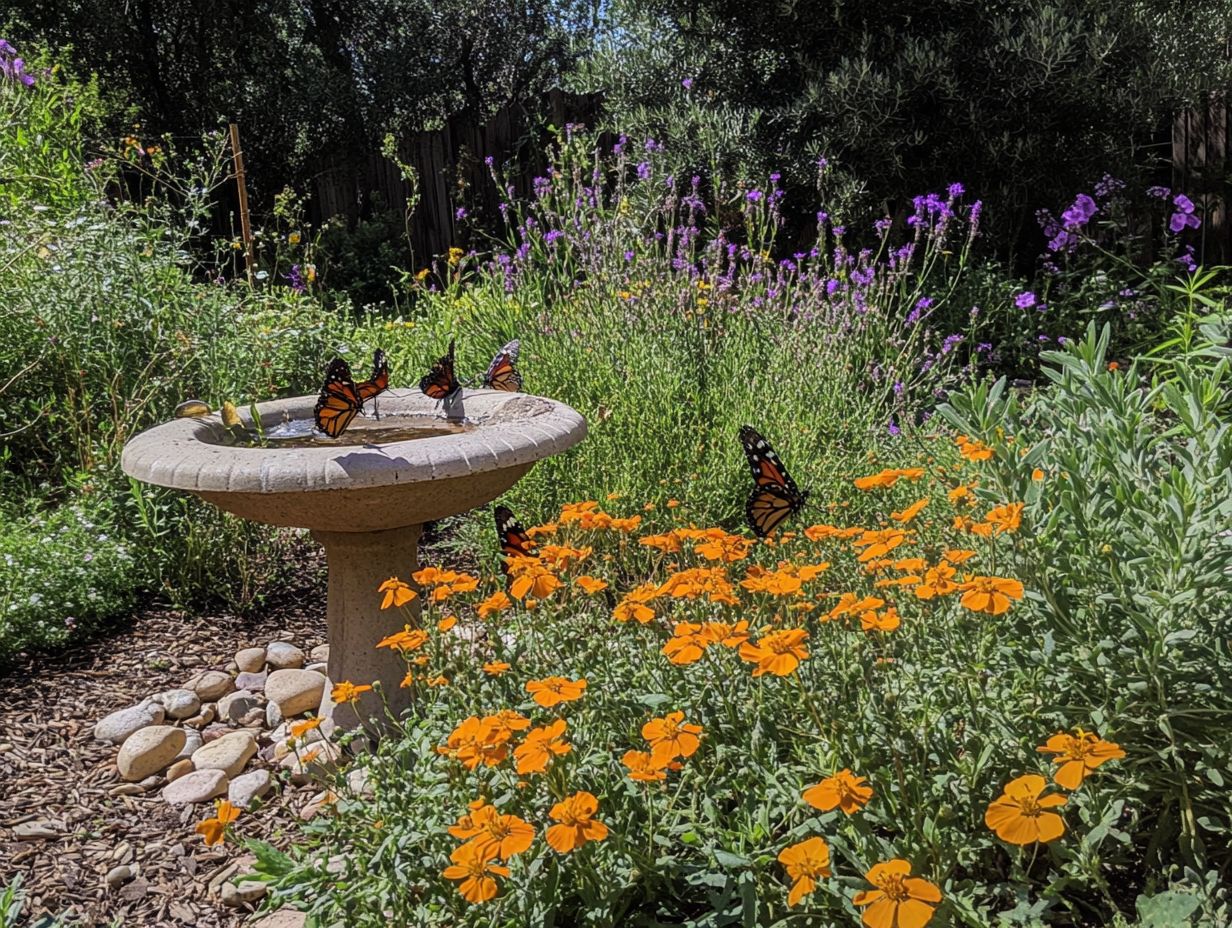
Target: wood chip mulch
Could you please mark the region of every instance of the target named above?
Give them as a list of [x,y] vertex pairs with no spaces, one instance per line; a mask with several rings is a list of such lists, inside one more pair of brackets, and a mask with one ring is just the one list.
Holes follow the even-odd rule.
[[[212,811],[201,805],[178,811],[164,803],[157,788],[129,796],[115,766],[116,746],[93,740],[93,724],[107,714],[156,693],[183,685],[197,670],[223,669],[241,647],[285,639],[306,650],[325,641],[325,602],[322,558],[311,554],[294,587],[282,590],[255,615],[199,614],[149,606],[104,636],[59,654],[35,655],[0,675],[0,889],[21,874],[27,896],[23,917],[32,925],[45,916],[63,916],[69,925],[199,926],[203,928],[228,928],[244,923],[252,908],[224,908],[219,901],[220,886],[248,863],[234,846],[206,848],[193,826]],[[287,788],[267,794],[265,807],[244,819],[244,834],[282,842],[312,790]],[[137,876],[114,889],[106,886],[105,875],[120,864],[139,867]]]

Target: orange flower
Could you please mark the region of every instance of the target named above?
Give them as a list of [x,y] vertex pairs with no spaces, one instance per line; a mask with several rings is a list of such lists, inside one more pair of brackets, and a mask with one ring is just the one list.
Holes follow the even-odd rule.
[[705,623],[705,628],[708,634],[718,643],[729,648],[738,648],[748,640],[749,634],[749,624],[747,620],[741,620],[734,624],[718,622],[711,622]]
[[443,876],[448,879],[462,881],[458,888],[464,899],[473,904],[485,902],[495,897],[499,889],[493,875],[509,877],[510,870],[506,867],[495,863],[484,856],[479,848],[469,843],[456,848],[449,859],[454,863],[443,871]]
[[885,600],[877,597],[869,596],[858,599],[854,593],[846,592],[841,595],[838,603],[831,609],[826,618],[832,620],[847,614],[858,614],[865,611],[878,609],[885,605]]
[[400,651],[404,653],[416,650],[428,641],[428,635],[425,631],[418,629],[412,629],[408,624],[403,630],[385,637],[377,644],[378,648],[386,647]]
[[740,536],[716,530],[716,534],[709,537],[705,542],[694,547],[694,551],[703,558],[730,563],[741,561],[748,557],[752,544],[751,540]]
[[989,524],[994,534],[1013,533],[1020,527],[1024,503],[1018,502],[1003,505],[993,509],[985,516],[985,522]]
[[952,504],[956,504],[971,495],[971,491],[969,486],[964,484],[954,488],[947,493],[947,497]]
[[331,700],[336,704],[342,704],[355,703],[363,693],[373,690],[372,685],[356,685],[348,681],[344,681],[334,685],[331,691]]
[[929,503],[929,498],[922,498],[904,509],[900,512],[892,512],[890,517],[894,520],[903,524],[910,523]]
[[816,889],[816,879],[831,876],[829,847],[822,838],[814,837],[783,849],[776,858],[784,865],[793,884],[788,896],[788,905],[793,906]]
[[829,538],[848,538],[863,533],[863,529],[859,527],[848,528],[844,529],[824,524],[818,524],[804,528],[804,535],[809,541],[817,542]]
[[492,615],[505,610],[512,606],[512,601],[506,593],[502,591],[498,591],[485,599],[479,603],[477,611],[480,618],[485,619]]
[[534,828],[524,820],[514,815],[500,814],[493,806],[485,805],[473,811],[470,817],[472,834],[467,844],[473,847],[486,861],[498,857],[504,861],[525,851],[531,846],[534,836]]
[[323,720],[322,718],[315,717],[309,719],[293,723],[289,729],[289,734],[292,739],[297,739],[320,726]]
[[977,462],[990,459],[993,455],[993,449],[977,440],[970,439],[962,434],[955,439],[960,455],[970,461]]
[[437,630],[442,633],[445,633],[449,631],[457,624],[458,620],[457,615],[452,615],[443,618],[437,622]]
[[1023,598],[1024,590],[1022,583],[1015,579],[980,576],[975,576],[967,579],[959,588],[964,591],[960,603],[967,609],[992,615],[1000,615],[1008,610],[1012,600],[1019,600]]
[[1066,829],[1061,815],[1046,810],[1065,804],[1067,798],[1056,794],[1042,796],[1047,784],[1043,777],[1031,773],[1017,778],[1006,785],[1003,795],[991,803],[985,812],[985,824],[1008,844],[1023,845],[1037,842],[1046,843],[1061,837]]
[[1054,772],[1054,780],[1062,787],[1069,790],[1077,789],[1089,773],[1107,761],[1125,758],[1125,753],[1118,744],[1104,740],[1095,734],[1078,728],[1075,736],[1063,732],[1052,735],[1045,744],[1037,749],[1041,753],[1054,754],[1053,763],[1061,766]]
[[440,687],[448,685],[448,678],[443,675],[438,675],[425,679],[425,685],[436,687]]
[[562,585],[562,581],[553,573],[542,565],[537,564],[529,566],[518,574],[510,586],[509,593],[515,600],[523,600],[529,594],[538,600],[542,600]]
[[671,761],[678,757],[687,758],[696,752],[701,743],[699,737],[703,730],[701,726],[683,721],[685,714],[681,711],[674,711],[661,718],[653,718],[642,726],[642,736],[650,745],[652,753],[656,761]]
[[519,774],[544,773],[550,760],[555,756],[566,754],[572,749],[562,738],[567,726],[566,721],[562,719],[545,726],[534,728],[528,731],[523,742],[514,751],[516,769]]
[[920,584],[915,588],[914,592],[917,597],[924,600],[928,600],[938,596],[948,595],[960,588],[952,580],[956,573],[955,567],[943,561],[936,566],[927,569]]
[[531,724],[530,720],[515,710],[509,709],[503,709],[493,715],[485,716],[483,721],[494,726],[509,736],[516,732],[528,729]]
[[501,661],[492,661],[482,664],[482,670],[486,673],[493,676],[498,676],[512,668],[509,663]]
[[741,645],[739,653],[742,660],[757,664],[757,668],[752,672],[754,677],[769,673],[779,676],[786,676],[795,671],[801,661],[808,658],[809,653],[804,643],[810,635],[803,627],[778,631],[765,635],[755,644],[748,642]]
[[195,831],[203,836],[204,842],[207,846],[221,843],[225,836],[226,827],[237,819],[240,814],[240,809],[234,806],[228,800],[218,800],[215,805],[215,816],[204,820],[196,825]]
[[663,534],[643,536],[637,541],[641,545],[657,549],[666,554],[677,553],[682,550],[681,540],[677,533],[671,532]]
[[650,752],[630,750],[622,756],[622,763],[629,768],[628,778],[637,781],[649,782],[665,780],[667,775],[666,771],[669,759],[660,760]]
[[633,516],[628,518],[618,519],[613,518],[609,519],[608,526],[611,530],[626,534],[630,534],[635,531],[640,525],[642,520],[642,516]]
[[530,527],[525,530],[527,534],[532,540],[541,536],[554,534],[558,528],[557,523],[552,522],[537,526]]
[[661,652],[667,655],[670,662],[677,665],[686,665],[695,662],[701,658],[706,650],[715,640],[710,629],[700,624],[682,622],[675,625],[672,638],[663,645]]
[[481,797],[468,803],[468,812],[462,815],[455,824],[447,829],[449,834],[461,840],[468,839],[475,836],[481,832],[482,826],[476,822],[477,816],[481,817],[487,804],[485,799]]
[[1045,478],[1045,473],[1042,469],[1034,468],[1031,474],[1032,481],[1037,482],[1042,482]]
[[601,591],[607,588],[609,584],[605,581],[586,575],[576,577],[575,584],[578,586],[588,595],[592,595]]
[[651,581],[640,585],[625,595],[613,611],[613,617],[620,622],[636,621],[641,624],[646,624],[654,618],[655,612],[644,604],[658,596],[659,586]]
[[567,854],[591,841],[603,841],[608,835],[607,825],[593,817],[598,809],[598,800],[590,792],[580,791],[554,805],[550,812],[551,819],[559,823],[548,828],[546,834],[547,843],[560,854]]
[[899,529],[886,529],[882,530],[866,530],[861,537],[851,542],[853,547],[864,549],[858,557],[858,561],[863,563],[875,558],[882,557],[906,541],[906,533]]
[[672,509],[673,508],[677,508],[680,504],[679,500],[673,499],[669,499],[666,503],[666,508]]
[[895,608],[893,604],[881,613],[871,610],[863,612],[860,617],[862,630],[867,631],[878,631],[889,632],[898,629],[901,623],[900,617]]
[[862,491],[866,491],[877,488],[886,488],[891,487],[898,481],[898,474],[891,470],[883,470],[877,474],[855,478],[854,483],[855,487]]
[[556,567],[561,570],[566,570],[571,566],[575,565],[588,558],[593,552],[593,548],[589,546],[581,548],[563,545],[546,545],[539,548],[538,555],[541,560]]
[[852,900],[855,906],[868,906],[862,916],[862,923],[869,928],[921,928],[929,922],[942,898],[940,888],[922,878],[910,876],[911,864],[902,858],[875,864],[867,873],[866,878],[877,888],[858,892]]
[[409,585],[395,577],[391,577],[380,585],[377,591],[385,593],[380,609],[387,609],[391,607],[400,607],[413,600],[417,594]]
[[526,691],[531,694],[535,702],[544,707],[549,708],[563,702],[573,701],[581,698],[587,686],[587,681],[584,677],[573,682],[559,675],[530,681],[526,684]]
[[873,792],[871,786],[866,785],[866,778],[854,775],[850,769],[845,768],[803,792],[802,797],[808,804],[822,811],[830,811],[838,807],[849,816],[860,810],[871,799]]
[[695,568],[675,572],[659,589],[657,595],[666,595],[675,598],[705,598],[714,603],[737,605],[739,601],[723,567]]
[[942,559],[956,565],[964,563],[976,554],[975,551],[964,549],[946,549],[942,554]]
[[470,716],[458,725],[448,737],[446,746],[437,748],[437,752],[452,757],[465,765],[468,769],[473,770],[482,763],[490,767],[498,765],[508,756],[508,742],[511,736],[509,727],[500,723],[499,717],[489,716],[482,718]]

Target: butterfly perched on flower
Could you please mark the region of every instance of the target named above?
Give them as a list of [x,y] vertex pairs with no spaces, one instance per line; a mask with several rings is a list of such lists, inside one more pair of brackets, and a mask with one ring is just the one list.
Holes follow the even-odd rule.
[[[498,505],[495,509],[495,521],[500,551],[505,560],[511,557],[534,557],[537,552],[537,546],[509,508]],[[502,569],[508,574],[508,568],[502,563]]]
[[769,443],[752,427],[747,425],[740,428],[739,437],[755,481],[755,485],[746,503],[746,517],[755,534],[761,538],[768,536],[788,517],[803,510],[810,492],[800,490]]
[[461,388],[455,372],[455,342],[451,340],[448,352],[437,360],[429,372],[420,381],[419,385],[422,392],[427,396],[438,401],[447,400],[453,397]]
[[373,371],[370,379],[356,384],[356,388],[362,403],[366,404],[368,400],[373,400],[374,406],[374,412],[379,420],[379,413],[376,413],[376,397],[389,388],[389,371],[387,358],[383,350],[379,349],[374,350],[373,361]]
[[523,378],[515,367],[520,348],[520,340],[514,339],[503,346],[494,357],[483,378],[483,387],[508,392],[520,392],[523,385]]
[[349,366],[344,359],[336,358],[329,364],[324,384],[314,409],[315,427],[333,439],[339,437],[363,407],[363,400],[353,380]]

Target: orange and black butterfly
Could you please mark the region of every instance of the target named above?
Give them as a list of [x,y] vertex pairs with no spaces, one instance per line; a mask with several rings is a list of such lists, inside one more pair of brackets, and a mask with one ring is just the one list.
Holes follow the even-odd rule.
[[537,555],[537,547],[510,509],[504,506],[496,506],[495,511],[495,521],[500,551],[503,559],[502,570],[508,575],[507,559],[511,557],[528,557]]
[[508,392],[520,392],[523,385],[523,378],[515,367],[520,348],[520,341],[516,339],[504,345],[496,355],[483,377],[483,386],[491,389]]
[[339,437],[363,407],[363,400],[353,380],[349,366],[342,358],[335,358],[328,367],[325,381],[314,409],[316,428],[333,439]]
[[[370,379],[357,384],[356,388],[362,403],[375,399],[381,393],[387,391],[389,384],[389,373],[387,357],[382,349],[377,349],[373,356],[373,371]],[[374,401],[374,411],[377,406]]]
[[451,340],[448,352],[437,360],[428,374],[421,379],[419,385],[422,392],[428,397],[438,400],[449,400],[461,387],[455,372],[455,342]]
[[739,436],[756,484],[746,503],[746,517],[755,534],[761,538],[768,536],[788,517],[803,510],[810,492],[799,489],[771,446],[755,429],[746,425],[740,429]]

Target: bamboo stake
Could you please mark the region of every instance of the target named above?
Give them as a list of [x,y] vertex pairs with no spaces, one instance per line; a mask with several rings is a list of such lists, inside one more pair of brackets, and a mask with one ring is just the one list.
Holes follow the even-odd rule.
[[238,125],[232,121],[229,125],[230,137],[237,183],[238,201],[240,214],[242,238],[244,245],[246,272],[249,285],[253,286],[255,282],[254,271],[254,256],[246,184],[246,180],[242,150],[240,146]]

